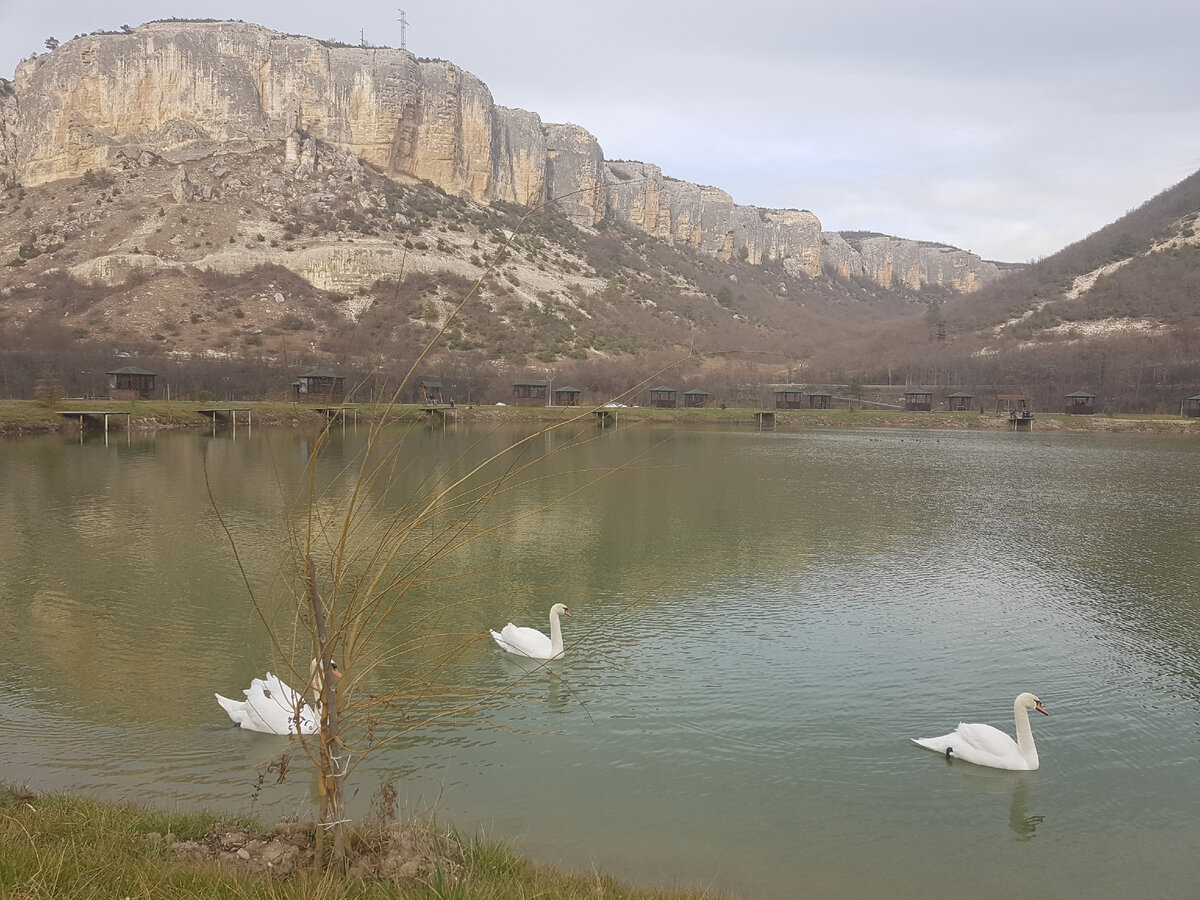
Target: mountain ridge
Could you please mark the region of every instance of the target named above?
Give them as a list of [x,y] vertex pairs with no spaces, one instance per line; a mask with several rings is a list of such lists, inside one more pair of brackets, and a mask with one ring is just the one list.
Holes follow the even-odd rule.
[[419,59],[405,50],[339,46],[240,22],[159,20],[125,31],[80,36],[18,66],[11,88],[14,99],[0,107],[0,183],[31,187],[103,169],[149,151],[172,165],[285,140],[317,140],[350,152],[385,175],[413,177],[482,203],[498,200],[528,207],[553,200],[574,222],[590,226],[604,218],[619,218],[661,238],[727,260],[737,253],[752,264],[774,260],[795,274],[815,276],[825,269],[869,278],[884,286],[938,284],[967,293],[1002,276],[1000,267],[958,248],[937,248],[902,238],[888,238],[864,254],[831,236],[825,240],[818,217],[806,210],[780,210],[738,205],[726,191],[665,176],[653,163],[605,160],[598,138],[577,125],[546,123],[534,112],[496,105],[484,81],[447,61]]

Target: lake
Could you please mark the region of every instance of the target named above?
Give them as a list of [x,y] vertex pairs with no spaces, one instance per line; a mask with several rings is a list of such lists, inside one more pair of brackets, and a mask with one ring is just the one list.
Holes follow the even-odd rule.
[[[350,783],[352,814],[366,816],[382,782],[395,784],[406,814],[432,814],[545,861],[653,884],[705,887],[749,897],[1194,897],[1200,873],[1200,597],[1197,587],[1200,445],[1193,437],[869,429],[801,432],[640,427],[599,430],[589,422],[535,438],[521,453],[512,489],[497,491],[458,547],[404,598],[392,625],[460,648],[441,668],[431,703],[451,703],[448,684],[504,695],[434,727],[419,729],[365,760]],[[281,785],[265,769],[288,741],[233,728],[212,693],[234,695],[278,660],[246,590],[270,605],[295,564],[281,535],[312,446],[301,430],[258,429],[100,438],[37,437],[0,442],[0,724],[5,736],[0,778],[40,790],[76,790],[111,799],[273,816],[311,812],[313,779],[300,761]],[[378,522],[527,432],[419,426],[383,437],[401,450],[385,484],[370,492],[369,520]],[[1041,770],[1009,773],[946,760],[908,740],[949,733],[959,721],[987,722],[1013,734],[1012,698],[1026,689],[1039,695],[1051,715],[1033,717]],[[566,602],[566,658],[538,668],[503,653],[486,634],[509,621],[545,629],[548,608]],[[344,493],[368,430],[334,429],[317,478]],[[431,642],[409,642],[377,677],[400,677],[436,657]],[[445,500],[430,534],[462,514]]]

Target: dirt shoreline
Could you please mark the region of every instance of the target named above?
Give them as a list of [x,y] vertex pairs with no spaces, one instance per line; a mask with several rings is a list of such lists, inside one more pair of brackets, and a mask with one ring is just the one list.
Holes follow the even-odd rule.
[[[431,412],[413,404],[386,409],[386,420],[397,423],[456,424],[557,423],[574,420],[598,425],[601,411],[607,414],[606,423],[622,427],[630,425],[724,426],[787,430],[866,428],[957,430],[1012,430],[1009,418],[986,413],[919,412],[862,410],[661,409],[633,407],[613,409],[497,406],[442,406]],[[249,414],[251,427],[319,428],[329,420],[325,408],[285,403],[205,404],[189,402],[159,402],[117,403],[109,401],[67,401],[59,408],[44,408],[31,401],[0,401],[0,435],[79,434],[81,419],[67,412],[110,412],[109,431],[146,434],[162,430],[228,429],[234,426],[226,416],[215,423],[207,409],[239,410],[238,428],[246,425],[242,415]],[[1029,431],[1036,433],[1044,431],[1098,433],[1200,434],[1200,418],[1165,415],[1080,416],[1061,413],[1035,413]],[[384,411],[365,405],[350,405],[340,411],[348,423],[366,424],[383,417]],[[85,429],[103,431],[103,419],[97,417],[90,427],[84,419]]]

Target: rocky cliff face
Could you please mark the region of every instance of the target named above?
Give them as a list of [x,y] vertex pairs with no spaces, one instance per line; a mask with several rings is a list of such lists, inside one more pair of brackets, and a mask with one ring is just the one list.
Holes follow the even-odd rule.
[[7,186],[15,175],[15,144],[11,129],[15,126],[17,115],[16,95],[10,82],[0,78],[0,190]]
[[607,213],[615,218],[628,221],[648,233],[678,244],[684,244],[727,261],[736,253],[744,254],[747,261],[757,264],[765,259],[780,260],[794,274],[817,275],[820,271],[820,222],[811,212],[790,210],[765,210],[735,204],[729,194],[716,188],[696,185],[664,177],[657,166],[636,162],[607,162]]
[[889,236],[852,234],[849,239],[835,231],[822,234],[822,263],[826,269],[842,277],[865,277],[885,287],[902,286],[917,289],[925,285],[945,286],[961,293],[969,293],[1002,276],[1000,267],[971,253],[947,246],[907,240]]
[[286,144],[288,161],[302,174],[312,163],[317,142],[328,144],[391,176],[427,180],[448,193],[486,202],[496,199],[528,206],[552,200],[580,225],[591,225],[606,216],[623,219],[653,235],[726,259],[736,254],[750,262],[779,261],[793,274],[818,275],[823,269],[913,286],[934,282],[969,292],[1000,273],[969,253],[888,238],[853,246],[836,236],[822,236],[820,222],[811,212],[738,206],[724,190],[669,179],[653,164],[605,161],[597,139],[579,126],[543,123],[536,113],[496,106],[485,83],[448,62],[420,60],[402,50],[327,46],[315,40],[236,22],[154,22],[125,33],[82,36],[19,66],[11,88],[0,82],[0,185],[39,185],[127,163],[148,154],[177,164]]

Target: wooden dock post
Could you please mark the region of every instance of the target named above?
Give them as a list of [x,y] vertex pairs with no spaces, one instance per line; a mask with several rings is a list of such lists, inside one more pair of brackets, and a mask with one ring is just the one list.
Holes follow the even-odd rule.
[[131,430],[131,414],[127,412],[121,412],[101,410],[70,410],[61,412],[60,415],[67,418],[78,418],[80,425],[81,440],[89,422],[95,423],[96,427],[101,428],[107,445],[109,427],[109,418],[116,416],[124,416],[126,420],[126,431],[128,436]]
[[213,424],[213,434],[215,434],[218,421],[229,421],[234,435],[236,436],[238,413],[245,413],[245,424],[249,430],[251,423],[251,409],[247,407],[236,408],[228,407],[198,409],[196,413],[210,417]]
[[615,409],[608,408],[594,409],[594,415],[597,419],[597,423],[602,429],[611,424],[615,426],[617,419],[617,414]]

